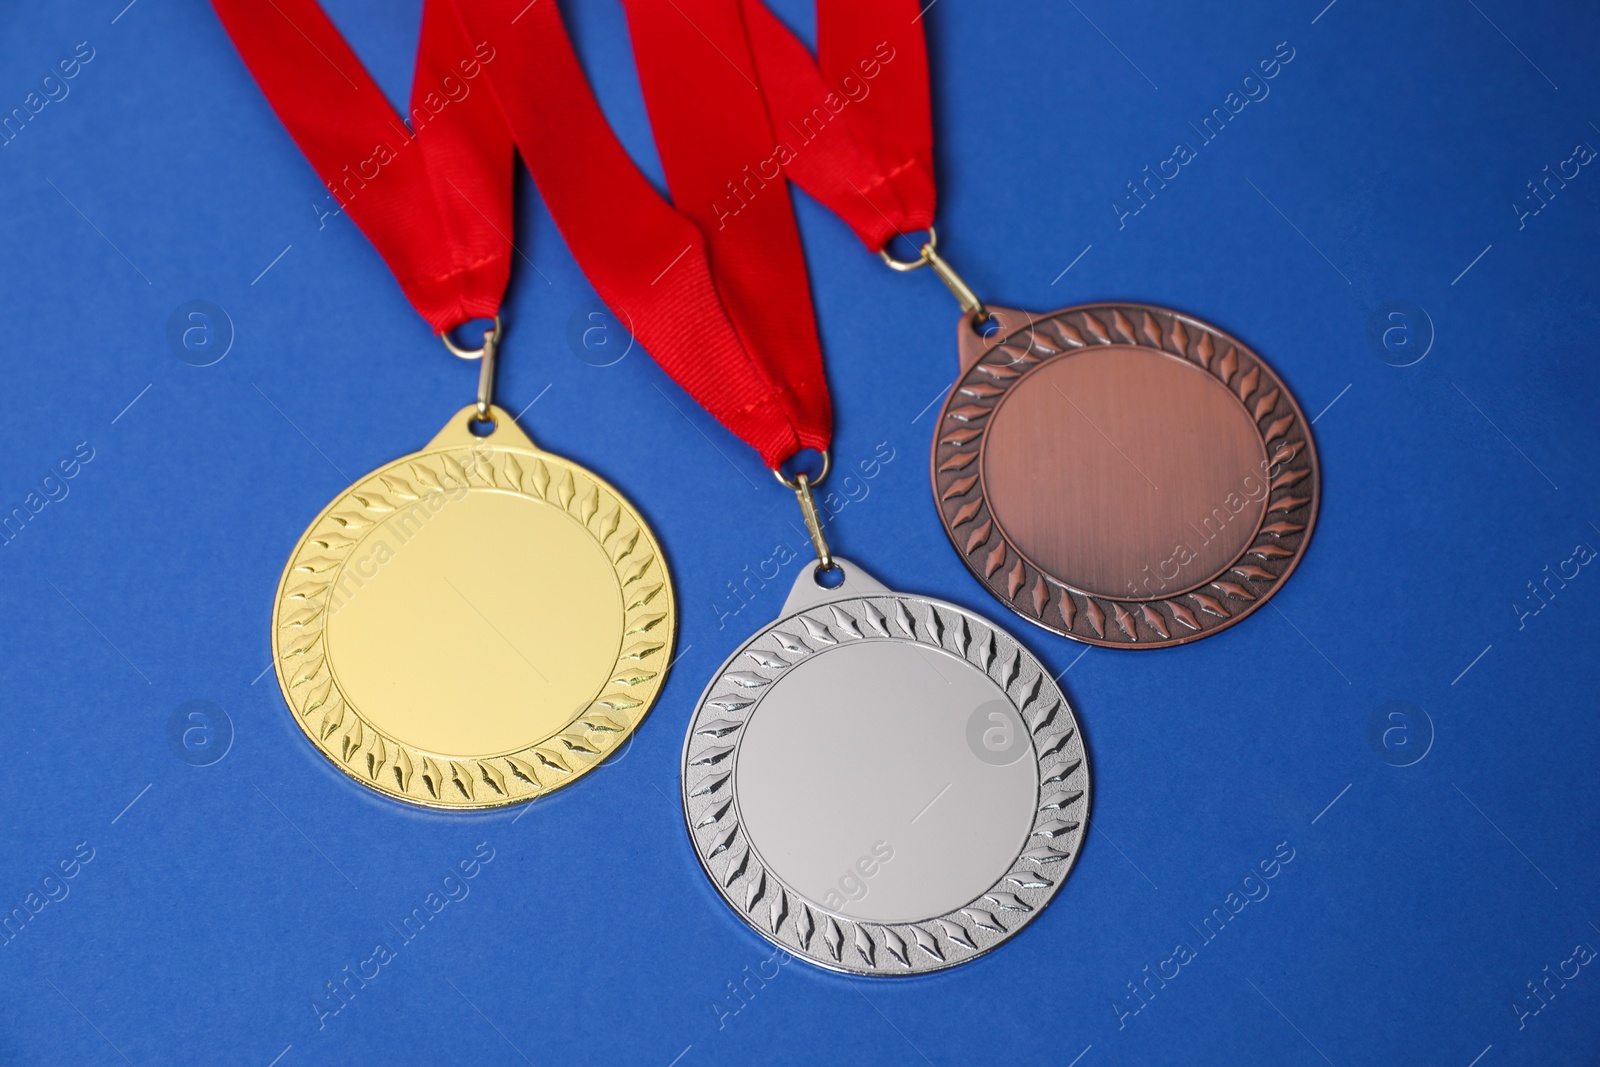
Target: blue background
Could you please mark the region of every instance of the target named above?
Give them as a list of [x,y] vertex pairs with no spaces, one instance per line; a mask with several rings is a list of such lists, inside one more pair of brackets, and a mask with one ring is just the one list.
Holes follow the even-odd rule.
[[[835,546],[890,586],[944,597],[1005,621],[1063,678],[1093,750],[1096,802],[1081,860],[1051,908],[1001,951],[946,975],[893,983],[853,980],[790,963],[741,1005],[727,994],[773,952],[721,904],[686,846],[677,788],[681,735],[704,678],[747,633],[771,618],[798,563],[730,617],[725,585],[796,539],[793,507],[748,450],[708,419],[637,349],[603,369],[577,357],[564,328],[597,305],[524,175],[500,398],[538,442],[596,468],[643,508],[670,553],[684,615],[674,676],[630,747],[576,787],[513,812],[447,816],[401,807],[352,784],[300,736],[269,673],[269,612],[281,565],[309,519],[353,477],[424,443],[473,393],[475,372],[442,353],[348,218],[318,219],[325,195],[200,0],[78,0],[11,7],[0,24],[0,112],[10,111],[85,39],[96,56],[0,153],[2,510],[18,506],[80,441],[95,457],[0,553],[0,904],[15,908],[82,841],[95,856],[0,954],[0,1061],[8,1063],[668,1063],[1481,1064],[1598,1062],[1600,969],[1591,963],[1533,1015],[1512,1005],[1583,942],[1600,949],[1597,568],[1586,566],[1534,615],[1529,589],[1585,544],[1598,548],[1595,307],[1600,178],[1589,166],[1521,226],[1512,205],[1581,141],[1600,146],[1599,11],[1588,5],[1497,0],[1033,4],[940,0],[927,13],[936,79],[943,250],[993,302],[1044,310],[1097,298],[1142,300],[1190,311],[1247,340],[1288,380],[1315,425],[1325,480],[1322,516],[1305,562],[1268,609],[1199,645],[1148,654],[1083,648],[1002,614],[948,548],[927,492],[928,408],[953,378],[954,305],[931,275],[893,276],[815,203],[797,196],[838,411],[837,458],[850,466],[887,441],[895,456],[837,518]],[[628,147],[658,177],[617,2],[568,4],[585,62]],[[321,1028],[309,1003],[485,840],[496,857],[417,939]],[[1295,58],[1152,202],[1120,227],[1110,204],[1284,40]],[[406,94],[419,5],[341,0],[329,8],[393,99]],[[1141,1004],[1128,991],[1284,841],[1295,857],[1195,960]],[[197,298],[222,306],[235,336],[226,358],[204,369],[177,359],[165,336],[170,314]],[[167,720],[191,699],[224,707],[236,736],[224,759],[195,768],[168,747]],[[1373,314],[1394,299],[1426,309],[1391,339],[1427,356],[1405,368],[1368,340]],[[787,0],[781,12],[808,34],[809,4]],[[1421,708],[1387,721],[1391,700]]]

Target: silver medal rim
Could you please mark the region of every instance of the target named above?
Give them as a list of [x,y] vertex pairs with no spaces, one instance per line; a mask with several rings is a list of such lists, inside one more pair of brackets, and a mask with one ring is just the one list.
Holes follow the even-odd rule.
[[[681,789],[686,829],[699,863],[723,900],[763,938],[797,957],[829,970],[867,978],[923,975],[967,963],[1002,945],[1041,913],[1066,881],[1079,855],[1091,804],[1091,778],[1081,732],[1069,701],[1041,662],[1011,634],[966,609],[929,597],[886,591],[843,596],[789,613],[753,634],[721,665],[701,695],[686,734],[681,765]],[[858,641],[886,641],[927,645],[956,655],[999,685],[1025,724],[1038,772],[1039,790],[1031,834],[1005,873],[989,889],[951,912],[911,922],[885,923],[852,919],[800,893],[773,873],[744,832],[735,772],[744,725],[789,669],[831,648]]]

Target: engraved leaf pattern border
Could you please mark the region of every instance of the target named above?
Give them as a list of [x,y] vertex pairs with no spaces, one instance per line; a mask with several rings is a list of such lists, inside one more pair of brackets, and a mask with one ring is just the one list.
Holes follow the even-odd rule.
[[[1019,614],[1051,630],[1093,644],[1127,647],[1183,643],[1239,621],[1270,597],[1301,557],[1315,521],[1320,491],[1316,455],[1303,416],[1285,385],[1265,363],[1221,333],[1181,314],[1132,305],[1089,305],[1044,315],[999,340],[961,376],[942,410],[933,448],[933,482],[938,505],[951,541],[969,568],[1000,599]],[[1265,516],[1250,546],[1200,588],[1168,598],[1125,601],[1089,593],[1040,570],[1007,538],[990,513],[978,457],[991,414],[1008,391],[1040,365],[1088,348],[1128,344],[1178,356],[1219,379],[1251,418],[1276,473],[1270,480]]]
[[[413,453],[369,474],[338,497],[308,530],[285,570],[274,612],[274,659],[283,693],[298,723],[319,749],[352,777],[388,795],[435,807],[491,807],[522,802],[566,784],[601,762],[646,714],[660,689],[675,628],[673,595],[654,539],[617,495],[579,468],[549,454],[486,446]],[[374,727],[344,695],[328,661],[325,629],[333,592],[346,561],[367,531],[432,493],[459,486],[517,493],[561,509],[589,533],[611,564],[623,595],[624,617],[621,653],[598,697],[560,731],[511,754],[464,759],[411,746]]]
[[[1091,779],[1077,721],[1061,690],[1031,653],[1003,631],[958,608],[929,599],[879,594],[824,603],[784,619],[757,634],[724,665],[695,712],[684,752],[684,804],[691,837],[707,873],[728,903],[764,936],[829,969],[881,975],[926,973],[959,964],[995,948],[1046,907],[1076,862],[1087,819]],[[841,643],[872,640],[908,641],[952,652],[982,671],[1004,691],[1027,725],[1041,781],[1029,840],[1003,876],[984,893],[946,914],[911,923],[884,923],[854,919],[822,906],[781,881],[745,838],[732,779],[744,728],[765,694],[789,669]]]

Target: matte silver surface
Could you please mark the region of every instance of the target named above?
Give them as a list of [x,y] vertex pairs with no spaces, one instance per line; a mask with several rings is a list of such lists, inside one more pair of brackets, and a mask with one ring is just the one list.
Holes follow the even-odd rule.
[[1089,774],[1072,709],[1041,664],[1009,635],[964,609],[932,599],[893,592],[837,557],[846,579],[834,590],[820,587],[808,566],[801,574],[776,622],[754,635],[722,666],[701,698],[685,741],[683,779],[685,818],[701,864],[729,905],[766,938],[818,966],[864,975],[921,974],[967,961],[997,946],[1038,914],[1054,895],[1077,857],[1089,800]]

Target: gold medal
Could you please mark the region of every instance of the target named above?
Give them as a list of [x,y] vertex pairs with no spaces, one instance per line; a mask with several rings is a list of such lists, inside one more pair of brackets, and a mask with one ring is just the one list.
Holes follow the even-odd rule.
[[[414,126],[384,103],[384,94],[318,4],[299,4],[294,22],[262,16],[253,0],[215,0],[219,16],[272,105],[340,206],[372,240],[413,306],[454,356],[479,363],[477,403],[461,410],[425,448],[369,473],[325,507],[300,539],[280,579],[272,620],[273,663],[288,706],[306,736],[341,770],[370,788],[405,802],[440,808],[491,808],[525,801],[577,779],[631,734],[660,692],[675,632],[674,598],[659,546],[639,515],[608,483],[574,463],[540,450],[492,400],[504,294],[512,255],[514,146],[490,91],[462,91],[444,114],[418,104],[433,97],[434,72],[456,69],[470,82],[494,56],[469,40],[445,4],[430,4],[423,22],[412,95]],[[383,181],[355,176],[347,163],[377,143]],[[490,319],[481,348],[463,348],[451,332]]]
[[[330,761],[364,785],[397,799],[433,808],[490,808],[529,800],[581,777],[631,734],[660,692],[676,630],[674,597],[658,544],[640,516],[608,483],[569,460],[540,450],[497,405],[468,405],[422,450],[389,463],[357,481],[329,504],[301,537],[280,579],[271,628],[278,680],[296,722]],[[493,430],[480,437],[472,428],[485,408]]]

